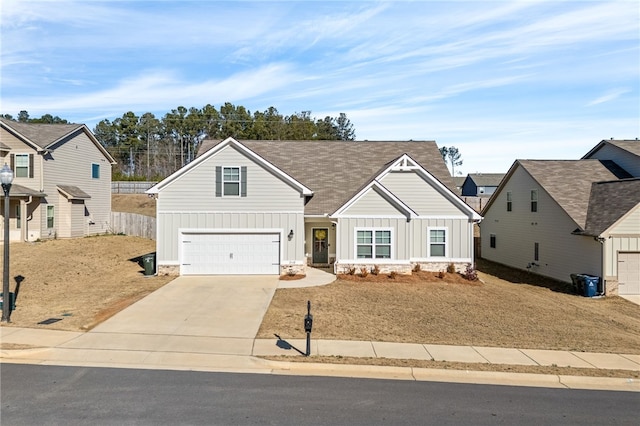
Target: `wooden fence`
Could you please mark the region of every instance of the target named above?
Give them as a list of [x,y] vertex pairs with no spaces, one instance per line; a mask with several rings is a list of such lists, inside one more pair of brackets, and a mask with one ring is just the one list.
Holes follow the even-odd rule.
[[142,194],[158,182],[125,181],[111,181],[111,190],[112,194]]
[[115,234],[122,234],[146,238],[156,240],[156,219],[153,217],[132,213],[116,212],[111,212],[111,232]]

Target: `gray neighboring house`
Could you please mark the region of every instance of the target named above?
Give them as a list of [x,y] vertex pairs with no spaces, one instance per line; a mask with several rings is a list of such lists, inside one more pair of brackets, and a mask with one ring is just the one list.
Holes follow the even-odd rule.
[[504,173],[477,173],[473,174],[468,174],[461,186],[461,195],[464,196],[474,197],[489,196],[495,192],[505,175]]
[[473,262],[473,225],[482,218],[456,195],[456,189],[435,142],[273,141],[242,141],[228,138],[223,141],[204,141],[196,159],[147,191],[157,199],[157,272],[178,275],[239,274],[282,274],[303,272],[307,266],[332,266],[337,273],[353,268],[373,268],[376,264],[383,272],[394,271],[409,273],[417,263],[425,269],[443,270],[452,262],[460,269]]
[[498,189],[482,212],[484,219],[481,226],[482,258],[570,283],[572,273],[581,273],[602,277],[605,294],[640,295],[640,141],[602,141],[581,160],[518,160],[512,166]]
[[42,239],[79,237],[107,232],[109,228],[111,207],[111,166],[116,163],[84,124],[46,124],[24,123],[0,119],[0,156],[3,164],[9,164],[15,176],[10,193],[10,241],[33,241]]

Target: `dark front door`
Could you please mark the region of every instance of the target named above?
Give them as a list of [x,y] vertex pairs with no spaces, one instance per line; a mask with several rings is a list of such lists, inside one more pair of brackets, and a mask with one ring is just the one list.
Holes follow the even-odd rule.
[[328,263],[328,228],[312,228],[313,236],[313,241],[312,264],[324,264]]

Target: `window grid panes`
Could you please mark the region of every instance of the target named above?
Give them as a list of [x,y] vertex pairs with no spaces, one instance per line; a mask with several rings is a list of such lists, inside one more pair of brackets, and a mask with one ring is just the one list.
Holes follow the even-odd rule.
[[228,196],[240,196],[240,168],[236,167],[225,167],[223,170],[223,195]]
[[429,231],[430,257],[446,257],[446,231],[443,229],[433,229]]
[[54,206],[47,206],[47,228],[53,228],[54,226]]
[[15,154],[15,177],[29,177],[29,154]]
[[536,190],[531,190],[531,212],[537,212],[538,198],[538,191]]
[[512,192],[508,191],[506,195],[507,197],[507,211],[510,212],[512,211]]
[[357,258],[391,258],[391,230],[359,230],[357,233]]

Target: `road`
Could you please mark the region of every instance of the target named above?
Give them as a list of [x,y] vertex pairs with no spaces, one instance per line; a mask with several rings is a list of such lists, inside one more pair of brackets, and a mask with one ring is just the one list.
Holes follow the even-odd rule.
[[638,424],[640,401],[640,393],[572,390],[406,381],[270,375],[98,368],[88,368],[2,364],[0,368],[1,392],[1,421],[2,426],[55,424],[146,425],[255,425],[259,424],[298,425],[349,425],[506,424],[511,425],[570,424]]

